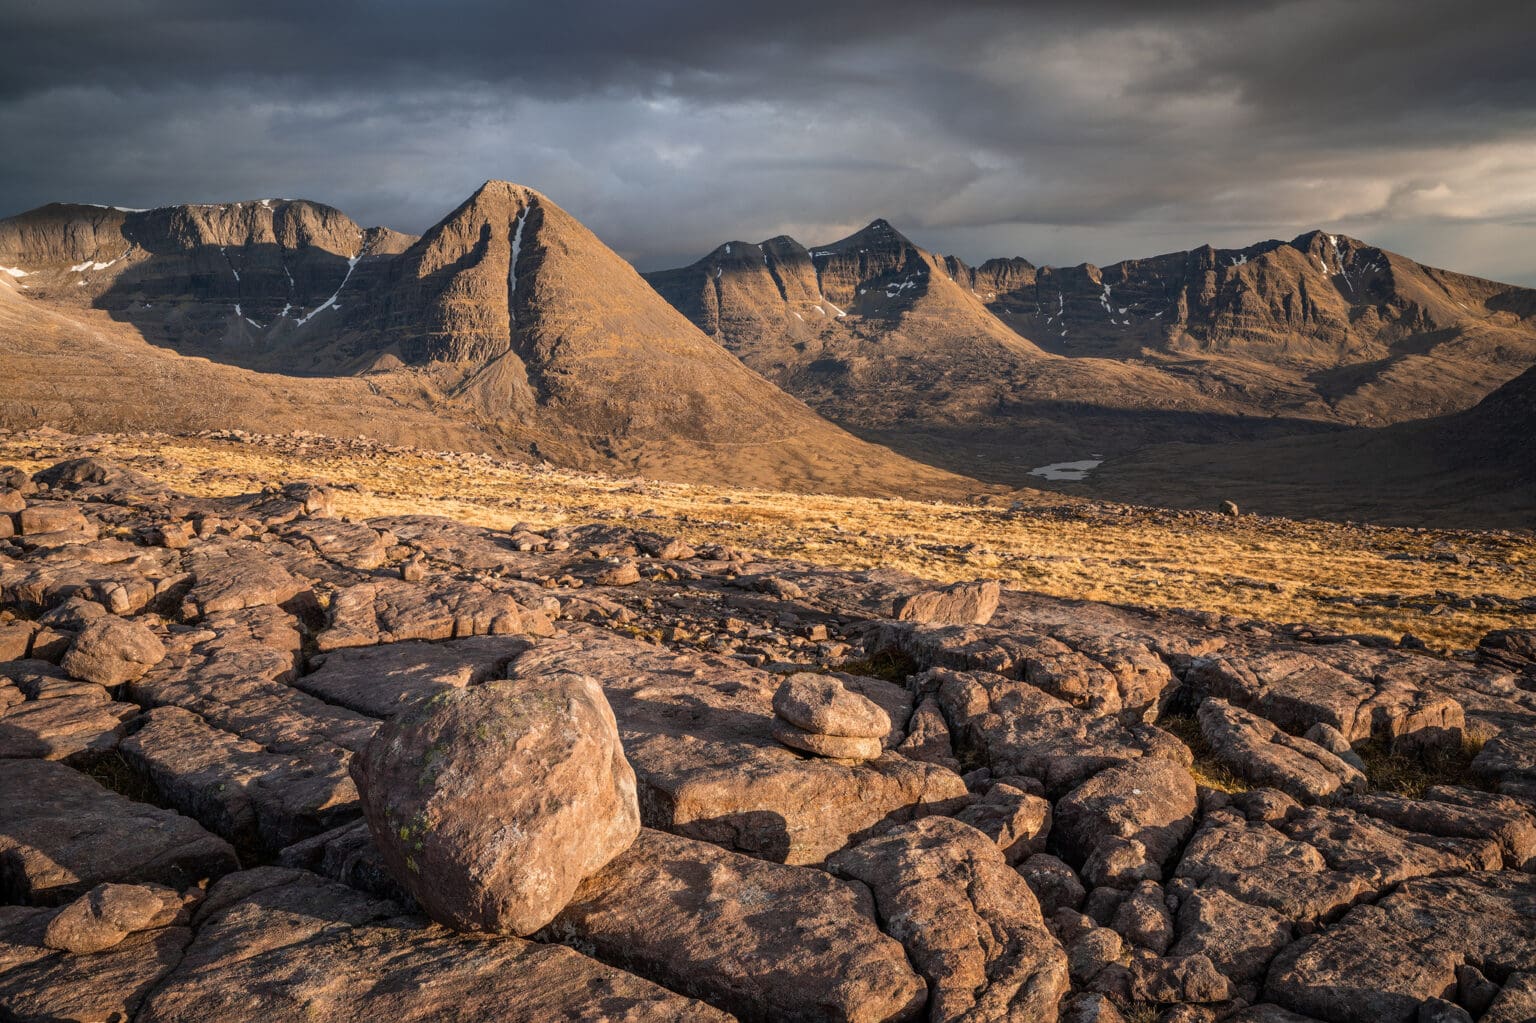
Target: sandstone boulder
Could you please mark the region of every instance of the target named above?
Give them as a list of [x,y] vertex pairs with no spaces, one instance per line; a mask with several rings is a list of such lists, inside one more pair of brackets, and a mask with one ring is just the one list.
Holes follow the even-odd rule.
[[1065,851],[1067,860],[1081,862],[1084,879],[1091,887],[1103,884],[1129,888],[1140,880],[1161,881],[1164,865],[1192,831],[1197,807],[1196,785],[1186,768],[1161,758],[1144,758],[1103,770],[1055,804],[1053,840]]
[[107,883],[100,885],[71,903],[48,923],[43,940],[48,947],[78,954],[95,953],[116,946],[133,933],[169,925],[182,911],[182,900],[174,890],[160,886]]
[[891,730],[891,721],[885,711],[866,697],[848,690],[838,678],[828,675],[800,673],[789,676],[775,694],[772,707],[779,718],[800,729],[824,735],[882,739]]
[[898,599],[893,606],[893,617],[898,620],[943,625],[984,625],[989,622],[997,609],[1001,593],[1001,586],[996,580],[972,583],[959,583],[943,589],[921,592]]
[[599,686],[589,678],[569,673],[532,682],[504,681],[442,692],[387,721],[351,767],[369,824],[392,872],[432,917],[461,931],[530,934],[547,924],[570,900],[581,882],[630,846],[640,827],[635,776],[622,751],[615,718]]
[[78,633],[60,663],[62,668],[74,677],[109,687],[137,680],[164,658],[166,651],[161,641],[141,623],[112,616],[105,616],[90,623]]

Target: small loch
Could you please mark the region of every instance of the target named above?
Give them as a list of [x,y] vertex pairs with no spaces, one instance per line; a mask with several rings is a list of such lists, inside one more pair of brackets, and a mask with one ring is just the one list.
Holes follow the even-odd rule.
[[1092,470],[1102,464],[1102,458],[1054,463],[1031,469],[1029,475],[1039,477],[1049,481],[1084,481]]

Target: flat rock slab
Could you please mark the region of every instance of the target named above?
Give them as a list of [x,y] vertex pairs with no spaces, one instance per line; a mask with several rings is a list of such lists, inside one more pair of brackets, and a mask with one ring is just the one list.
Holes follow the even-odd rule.
[[19,1021],[90,1021],[104,1023],[133,1019],[148,992],[178,963],[193,934],[188,927],[165,927],[134,934],[109,949],[82,956],[45,947],[44,933],[58,910],[0,906],[0,1018]]
[[396,905],[298,870],[266,868],[234,875],[214,887],[197,920],[197,936],[179,966],[156,988],[135,1023],[349,1023],[360,1020],[388,1020],[392,1023],[435,1023],[445,1018],[542,1023],[562,1019],[607,1020],[631,1023],[674,1021],[729,1023],[726,1014],[560,946],[534,944],[517,938],[481,939],[464,937],[402,912]]
[[104,690],[94,686],[96,693],[26,701],[0,709],[0,759],[25,757],[64,760],[81,754],[106,752],[115,748],[131,720],[138,716],[138,706],[110,700]]
[[1026,683],[987,672],[962,672],[934,668],[915,682],[926,691],[933,691],[950,726],[956,751],[968,765],[989,767],[995,776],[1022,775],[1040,780],[1048,795],[1059,796],[1105,768],[1146,757],[1158,757],[1186,766],[1192,761],[1190,751],[1174,737],[1152,725],[1124,725],[1116,718],[1091,714]]
[[264,605],[281,605],[290,601],[306,588],[306,584],[292,575],[270,555],[261,551],[259,545],[249,545],[232,550],[202,549],[190,558],[189,567],[195,581],[184,601],[184,614],[190,619],[222,611],[231,611]]
[[118,747],[125,761],[153,784],[160,799],[245,850],[258,850],[270,854],[359,817],[361,810],[357,791],[349,775],[347,754],[274,753],[261,744],[215,728],[195,713],[176,707],[161,707],[145,713],[142,726]]
[[850,763],[796,754],[773,739],[773,699],[782,678],[729,659],[657,648],[587,626],[575,626],[568,637],[546,641],[515,660],[508,668],[510,678],[534,678],[576,666],[600,682],[617,718],[626,756],[637,774],[643,823],[772,860],[797,864],[816,863],[877,824],[895,822],[968,799],[963,781],[954,772],[888,752],[873,761]]
[[1270,971],[1265,987],[1266,1000],[1331,1023],[1414,1023],[1421,1007],[1429,999],[1455,997],[1458,967],[1471,963],[1488,976],[1505,976],[1536,964],[1536,876],[1506,871],[1409,881],[1373,905],[1357,906],[1326,932],[1303,939],[1280,954]]
[[377,718],[390,718],[405,704],[428,698],[445,688],[461,688],[503,676],[509,662],[531,648],[528,639],[512,636],[478,636],[437,642],[406,641],[368,647],[348,648],[317,655],[312,660],[310,673],[294,680],[293,685],[323,700]]
[[62,763],[37,760],[0,760],[0,898],[51,905],[69,900],[104,882],[157,882],[181,889],[239,868],[230,844],[204,830],[197,822],[176,813],[128,800]]
[[389,548],[394,538],[387,533],[382,533],[364,524],[324,518],[303,518],[295,521],[279,530],[279,535],[290,543],[307,544],[320,556],[343,567],[366,571],[379,568],[387,562]]
[[150,707],[175,706],[194,712],[216,728],[256,743],[275,753],[340,757],[363,746],[376,730],[377,721],[345,708],[334,706],[288,684],[295,677],[302,640],[294,618],[278,607],[265,606],[208,615],[201,630],[172,636],[172,652],[163,662],[131,687],[133,699]]
[[551,635],[554,627],[541,612],[525,609],[507,593],[495,591],[478,582],[447,578],[414,583],[397,580],[364,583],[338,591],[332,599],[329,625],[315,640],[321,651],[413,640],[441,640],[482,635]]
[[1307,653],[1281,650],[1249,655],[1231,655],[1197,661],[1188,674],[1187,683],[1197,695],[1218,697],[1260,716],[1298,736],[1320,722],[1333,726],[1353,744],[1375,736],[1393,740],[1408,737],[1431,742],[1447,741],[1451,737],[1458,741],[1466,720],[1462,706],[1453,699],[1416,686],[1407,678],[1348,674]]
[[925,1005],[926,985],[909,966],[901,944],[880,932],[869,890],[834,879],[821,871],[769,863],[680,836],[644,829],[632,847],[587,882],[544,934],[592,951],[598,958],[696,996],[744,1021],[815,1020],[878,1021],[915,1019]]

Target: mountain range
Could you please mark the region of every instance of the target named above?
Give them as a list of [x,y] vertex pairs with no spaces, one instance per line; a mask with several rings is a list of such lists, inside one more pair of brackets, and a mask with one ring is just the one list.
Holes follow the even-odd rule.
[[[1529,369],[1536,364],[1536,292],[1422,265],[1352,238],[1318,231],[1229,251],[1206,247],[1110,265],[1055,268],[1012,257],[975,265],[924,250],[883,219],[833,243],[808,247],[789,237],[723,244],[691,266],[641,275],[567,212],[533,189],[490,181],[420,237],[363,225],[322,203],[276,199],[143,210],[56,203],[0,222],[0,423],[80,429],[300,429],[425,446],[490,451],[589,469],[784,489],[951,498],[1045,484],[1032,470],[1064,459],[1104,462],[1087,482],[1058,485],[1081,494],[1176,505],[1250,493],[1264,507],[1306,515],[1306,479],[1329,480],[1333,515],[1523,515],[1532,502],[1529,453],[1500,439],[1531,434]],[[1413,482],[1432,473],[1487,485],[1450,487],[1434,500]]]

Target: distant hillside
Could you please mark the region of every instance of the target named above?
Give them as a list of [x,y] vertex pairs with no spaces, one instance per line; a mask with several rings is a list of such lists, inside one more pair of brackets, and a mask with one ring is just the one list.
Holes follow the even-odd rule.
[[[41,421],[76,429],[235,425],[368,433],[386,438],[454,437],[454,446],[493,447],[568,465],[755,486],[868,493],[957,493],[974,489],[972,482],[918,465],[841,431],[724,352],[654,293],[628,264],[544,195],[506,182],[489,182],[419,239],[380,228],[362,228],[331,207],[300,201],[273,200],[140,211],[57,204],[0,222],[0,263],[9,333],[0,354],[0,420],[28,426]],[[172,399],[162,394],[167,379],[176,380]]]

